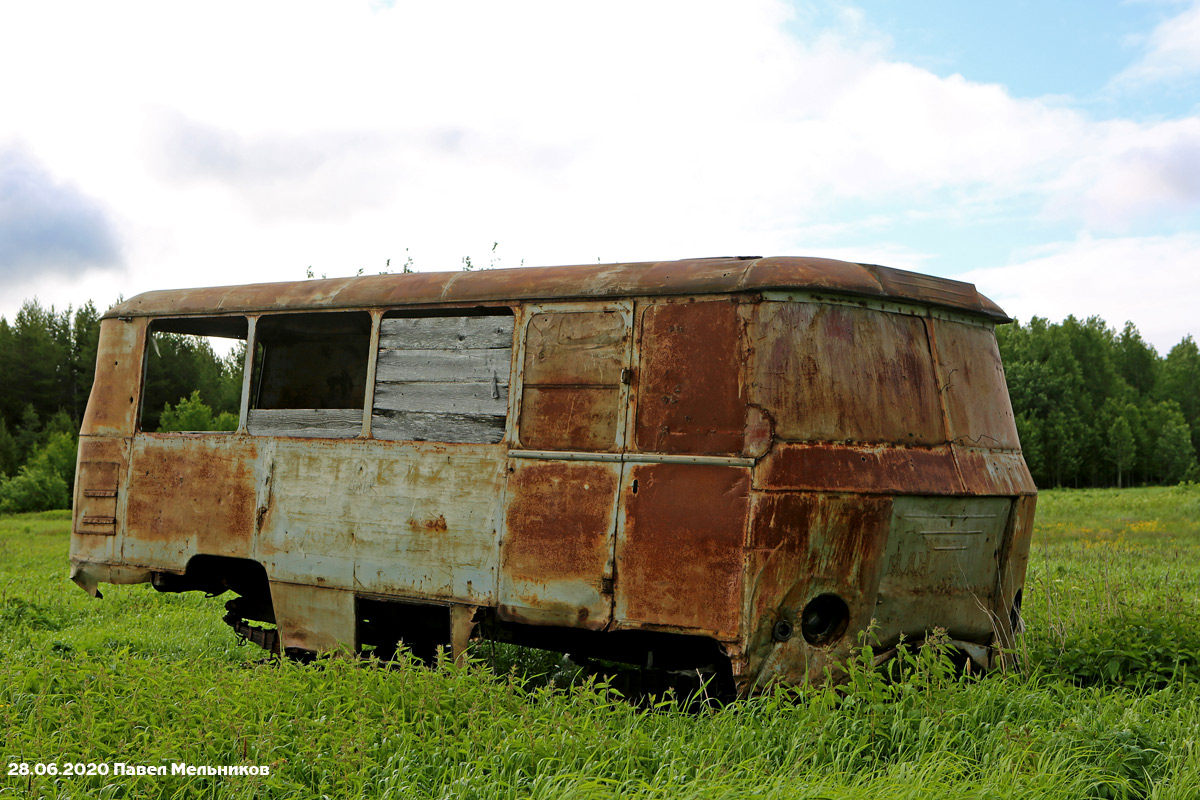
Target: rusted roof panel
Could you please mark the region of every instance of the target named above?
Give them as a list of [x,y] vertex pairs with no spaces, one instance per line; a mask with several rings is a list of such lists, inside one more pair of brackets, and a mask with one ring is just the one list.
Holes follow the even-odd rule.
[[820,258],[776,257],[768,258],[711,258],[671,261],[500,269],[471,272],[416,273],[145,292],[111,308],[105,316],[162,316],[309,309],[336,309],[430,304],[640,296],[687,295],[774,290],[815,291],[898,300],[948,308],[1005,322],[1010,319],[991,301],[979,294],[972,284],[881,267]]

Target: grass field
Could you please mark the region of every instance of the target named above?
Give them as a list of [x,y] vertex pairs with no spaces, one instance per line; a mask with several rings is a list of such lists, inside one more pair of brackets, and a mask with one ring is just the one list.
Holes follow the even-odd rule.
[[[157,594],[147,586],[105,588],[105,600],[94,601],[66,579],[69,520],[66,512],[0,517],[0,731],[5,759],[0,796],[67,797],[646,797],[761,798],[933,797],[1200,798],[1200,485],[1187,487],[1043,492],[1024,601],[1027,631],[1018,651],[1019,669],[978,679],[959,678],[932,652],[909,658],[909,678],[892,684],[860,668],[846,689],[775,694],[697,713],[672,706],[639,709],[593,681],[558,690],[492,666],[513,661],[512,651],[466,667],[380,669],[365,662],[331,660],[314,665],[258,664],[258,648],[240,647],[221,621],[221,599]],[[36,763],[263,765],[269,776],[48,776],[31,774]],[[553,663],[517,654],[518,665]],[[7,775],[25,763],[31,775]]]

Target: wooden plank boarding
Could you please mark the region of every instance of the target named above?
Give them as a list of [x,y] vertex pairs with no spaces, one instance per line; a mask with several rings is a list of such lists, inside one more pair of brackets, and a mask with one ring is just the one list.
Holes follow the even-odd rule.
[[507,382],[500,384],[489,380],[485,382],[418,382],[390,383],[376,382],[375,411],[393,411],[503,416],[507,414],[508,396]]
[[362,432],[363,417],[361,409],[251,409],[248,414],[247,432],[254,435],[324,438],[354,438]]
[[440,350],[413,349],[405,350],[380,350],[377,363],[376,381],[384,383],[411,382],[464,382],[491,381],[494,375],[502,385],[508,385],[511,357],[511,348],[504,349]]
[[452,443],[497,443],[503,438],[505,427],[505,417],[496,415],[477,415],[394,411],[383,414],[377,411],[372,418],[372,433],[376,439],[399,441],[436,441]]
[[514,321],[512,316],[387,318],[381,322],[372,421],[372,435],[378,439],[467,443],[497,443],[503,438],[507,413]]
[[380,331],[380,350],[402,349],[413,350],[511,349],[513,342],[514,317],[510,316],[486,316],[482,317],[448,317],[386,318],[382,320]]

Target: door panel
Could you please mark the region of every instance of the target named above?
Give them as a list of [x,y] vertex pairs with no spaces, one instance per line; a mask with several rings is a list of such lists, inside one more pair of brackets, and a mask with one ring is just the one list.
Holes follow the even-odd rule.
[[514,460],[508,483],[506,519],[501,561],[502,589],[500,617],[535,624],[604,628],[610,619],[612,601],[611,584],[617,489],[620,478],[620,463]]
[[743,551],[749,505],[750,469],[742,467],[669,463],[626,464],[622,487],[623,524],[618,529],[615,557],[616,568],[614,621],[617,627],[637,627],[644,623],[727,638],[737,637],[740,614]]
[[527,309],[521,360],[519,439],[522,449],[565,452],[561,460],[548,453],[510,459],[500,563],[500,617],[531,624],[602,628],[610,622],[612,605],[612,565],[620,473],[619,453],[624,447],[629,388],[627,380],[632,348],[632,303],[536,305]]

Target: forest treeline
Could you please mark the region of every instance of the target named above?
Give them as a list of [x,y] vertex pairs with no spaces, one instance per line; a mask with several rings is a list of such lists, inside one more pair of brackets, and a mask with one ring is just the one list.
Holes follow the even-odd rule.
[[1190,334],[1161,357],[1130,322],[1118,333],[1095,315],[1083,321],[1070,317],[1058,324],[1034,316],[1027,324],[1016,323],[997,327],[996,332],[1024,456],[1038,486],[1115,486],[1200,480],[1197,455],[1200,450],[1200,349]]
[[[1130,322],[1118,333],[1098,317],[1054,323],[1038,318],[996,328],[1025,458],[1038,486],[1116,486],[1200,480],[1200,349],[1189,335],[1161,357]],[[94,375],[100,314],[91,302],[75,310],[57,311],[28,300],[11,323],[0,316],[0,485],[0,512],[69,507],[78,431]],[[157,333],[150,351],[143,426],[150,430],[232,430],[236,425],[244,350],[240,347],[226,355],[216,353],[203,338]]]
[[[96,361],[100,314],[91,301],[76,310],[57,311],[27,300],[11,322],[0,316],[0,442],[0,512],[68,508],[72,496],[78,432],[92,384]],[[234,430],[240,395],[244,349],[238,348],[222,357],[202,338],[156,333],[149,357],[142,424],[148,430]]]

